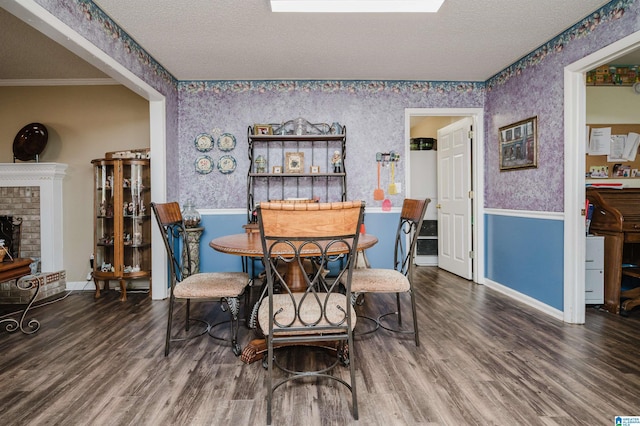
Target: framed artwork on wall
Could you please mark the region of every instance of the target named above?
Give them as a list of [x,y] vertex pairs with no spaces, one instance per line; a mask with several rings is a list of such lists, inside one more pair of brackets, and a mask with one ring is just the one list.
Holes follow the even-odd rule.
[[304,167],[304,152],[287,152],[286,154],[285,173],[303,173]]
[[254,134],[259,135],[272,135],[273,133],[273,129],[271,125],[267,124],[255,124],[254,127]]
[[536,116],[505,126],[499,128],[499,163],[500,171],[503,171],[526,168],[536,168],[538,155],[537,116]]

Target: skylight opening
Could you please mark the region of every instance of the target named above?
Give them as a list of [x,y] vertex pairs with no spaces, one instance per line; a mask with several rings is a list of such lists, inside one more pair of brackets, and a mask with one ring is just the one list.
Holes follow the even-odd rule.
[[271,0],[271,8],[272,12],[321,13],[434,13],[438,11],[444,0]]

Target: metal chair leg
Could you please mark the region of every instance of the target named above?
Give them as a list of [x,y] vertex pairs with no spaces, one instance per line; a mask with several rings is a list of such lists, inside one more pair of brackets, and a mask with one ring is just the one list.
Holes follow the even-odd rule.
[[417,311],[416,307],[415,294],[412,287],[411,287],[410,291],[411,303],[412,307],[413,323],[414,333],[415,343],[418,348],[419,345],[419,335],[417,317]]

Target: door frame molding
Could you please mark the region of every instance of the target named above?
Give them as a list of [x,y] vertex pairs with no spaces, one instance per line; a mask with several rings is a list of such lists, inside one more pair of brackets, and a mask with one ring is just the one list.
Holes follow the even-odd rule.
[[[2,7],[10,13],[74,53],[141,97],[149,101],[151,166],[151,198],[156,202],[165,202],[167,193],[166,172],[166,97],[154,88],[60,20],[33,0],[12,0],[3,3]],[[167,258],[160,234],[159,228],[152,225],[152,270],[157,272],[166,271],[168,267]],[[168,297],[168,279],[166,274],[160,273],[152,274],[151,291],[153,300],[164,299]]]
[[586,90],[585,73],[618,57],[640,48],[640,30],[607,46],[569,65],[564,68],[564,267],[564,302],[563,321],[582,325],[585,321],[585,295],[584,291],[585,268],[585,219],[582,213],[586,197],[585,184],[586,124]]
[[472,172],[471,176],[474,195],[472,206],[472,248],[474,255],[472,262],[473,269],[472,273],[473,281],[479,284],[484,284],[485,278],[485,259],[484,200],[484,108],[405,108],[405,156],[406,160],[405,177],[406,195],[411,196],[410,167],[410,141],[411,117],[431,117],[456,116],[473,118],[472,163]]

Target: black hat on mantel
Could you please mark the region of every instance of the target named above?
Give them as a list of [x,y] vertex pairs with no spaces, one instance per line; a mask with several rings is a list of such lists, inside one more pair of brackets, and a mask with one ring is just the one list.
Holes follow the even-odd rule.
[[45,126],[40,123],[30,123],[22,128],[18,133],[14,139],[13,148],[14,160],[29,161],[34,160],[39,161],[39,156],[46,146],[48,138],[48,132]]

